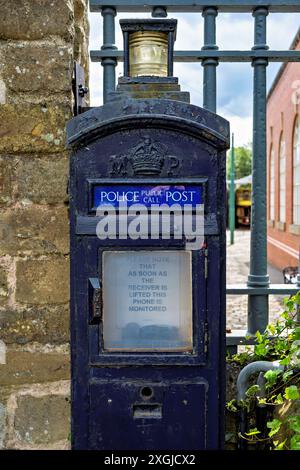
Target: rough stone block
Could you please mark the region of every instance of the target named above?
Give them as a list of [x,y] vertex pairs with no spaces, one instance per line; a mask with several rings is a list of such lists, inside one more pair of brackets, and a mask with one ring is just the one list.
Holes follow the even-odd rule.
[[66,206],[58,206],[51,208],[40,206],[31,205],[18,209],[9,209],[1,215],[0,230],[1,235],[0,242],[0,254],[4,255],[8,254],[13,255],[28,252],[32,254],[59,253],[67,254],[69,250],[68,210]]
[[87,2],[84,0],[74,0],[75,33],[74,42],[74,60],[78,61],[85,69],[86,75],[86,83],[88,83],[89,56],[88,51],[89,32],[89,28],[88,17],[86,13],[87,6]]
[[69,307],[67,303],[66,305],[39,307],[35,306],[16,311],[10,309],[0,310],[0,337],[7,345],[12,344],[26,344],[36,342],[43,344],[49,343],[55,345],[63,344],[69,342]]
[[41,158],[21,159],[18,165],[16,178],[17,180],[17,192],[16,197],[19,199],[24,199],[43,204],[53,204],[66,202],[68,199],[67,190],[69,166],[68,156],[59,159],[55,158],[49,159]]
[[72,73],[73,49],[69,46],[58,45],[54,41],[52,44],[46,43],[39,44],[30,42],[26,43],[19,42],[17,43],[8,44],[4,59],[4,66],[2,74],[7,87],[14,92],[33,92],[44,91],[45,94],[54,93],[70,92],[72,84]]
[[70,0],[25,0],[14,0],[13,7],[10,1],[4,0],[0,0],[0,39],[39,39],[44,38],[50,35],[60,36],[69,41],[74,36],[73,25],[74,16],[73,9],[73,2]]
[[74,0],[74,16],[75,22],[85,21],[86,17],[87,5],[87,1],[85,0]]
[[[7,277],[7,273],[6,269],[2,266],[0,264],[0,297],[7,297],[8,295],[8,288]],[[0,337],[1,339],[1,335]]]
[[[7,92],[6,89],[6,85],[3,79],[2,80],[0,76],[0,105],[1,105],[6,103],[6,96]],[[1,61],[1,57],[0,55],[0,59]]]
[[18,350],[8,349],[7,354],[6,364],[0,364],[0,386],[6,386],[26,384],[37,383],[41,383],[68,379],[70,374],[69,366],[69,354],[53,353],[33,352]]
[[53,256],[45,259],[18,259],[17,264],[16,275],[17,279],[16,294],[16,301],[22,303],[43,305],[41,304],[57,304],[69,302],[69,262],[67,258],[63,256]]
[[17,105],[7,104],[0,106],[0,120],[1,124],[0,135],[0,153],[31,153],[42,152],[53,153],[65,151],[65,122],[71,118],[71,106],[61,105],[54,106],[40,105],[33,105],[26,103]]
[[17,398],[17,408],[15,414],[15,433],[19,442],[26,444],[46,444],[68,439],[69,434],[70,408],[68,396],[62,396],[52,395],[40,397],[24,395]]
[[13,195],[13,186],[15,171],[15,167],[16,163],[14,159],[7,157],[0,157],[0,206],[5,205],[11,203]]

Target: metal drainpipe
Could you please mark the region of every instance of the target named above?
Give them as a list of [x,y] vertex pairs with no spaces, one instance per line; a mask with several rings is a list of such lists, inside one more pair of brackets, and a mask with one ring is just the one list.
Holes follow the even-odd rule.
[[[269,370],[284,370],[284,367],[280,365],[278,361],[271,362],[269,361],[257,361],[247,365],[240,371],[237,382],[237,399],[238,403],[246,398],[246,392],[248,388],[249,379],[253,374],[258,373],[266,372]],[[243,435],[247,430],[247,412],[245,409],[241,409],[239,413],[239,432]],[[260,395],[263,396],[264,392],[264,385],[265,383],[261,374],[257,382],[260,387]],[[247,442],[244,438],[240,438],[238,444],[238,448],[241,450],[246,450],[247,446]]]
[[[268,407],[264,404],[257,404],[256,413],[256,426],[261,432],[260,438],[265,439],[267,435],[266,427],[268,412]],[[257,380],[257,384],[259,387],[259,393],[257,396],[262,399],[266,397],[266,380],[264,376],[264,372],[260,372]],[[265,450],[265,446],[264,443],[258,443],[258,450]]]

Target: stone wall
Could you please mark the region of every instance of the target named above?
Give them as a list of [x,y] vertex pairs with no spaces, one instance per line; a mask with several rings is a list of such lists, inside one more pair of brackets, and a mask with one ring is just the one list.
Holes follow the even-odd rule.
[[[72,77],[73,61],[77,60],[88,69],[88,29],[86,0],[0,0],[0,238],[0,338],[1,342],[0,355],[0,448],[69,448],[69,282],[68,198],[67,194],[68,170],[68,154],[65,149],[65,122],[72,117]],[[6,347],[6,362],[3,353],[4,342]]]

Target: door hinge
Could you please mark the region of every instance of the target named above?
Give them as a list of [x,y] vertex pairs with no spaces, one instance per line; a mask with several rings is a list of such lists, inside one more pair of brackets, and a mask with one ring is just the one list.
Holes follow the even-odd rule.
[[85,85],[85,72],[83,67],[76,62],[74,64],[73,83],[74,105],[74,111],[73,109],[74,117],[82,113],[88,109],[87,103],[85,98],[89,91],[89,90]]
[[89,278],[89,292],[90,314],[90,324],[96,324],[100,322],[101,321],[102,313],[102,299],[101,284],[98,278]]

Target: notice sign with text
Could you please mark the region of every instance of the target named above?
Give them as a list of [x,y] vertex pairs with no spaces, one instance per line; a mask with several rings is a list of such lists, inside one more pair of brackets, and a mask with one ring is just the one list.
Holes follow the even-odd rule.
[[104,338],[105,349],[179,350],[191,348],[192,342],[192,309],[191,286],[191,253],[184,251],[126,251],[122,252],[105,252],[103,256],[103,294],[104,316],[103,322]]
[[129,207],[135,204],[141,204],[148,208],[154,205],[168,204],[167,205],[179,204],[180,206],[189,205],[196,207],[196,205],[202,204],[202,186],[198,185],[173,184],[171,185],[132,185],[128,186],[122,185],[111,185],[108,186],[104,185],[94,186],[93,203],[95,209],[104,205],[112,205],[117,208],[121,204],[125,204]]

